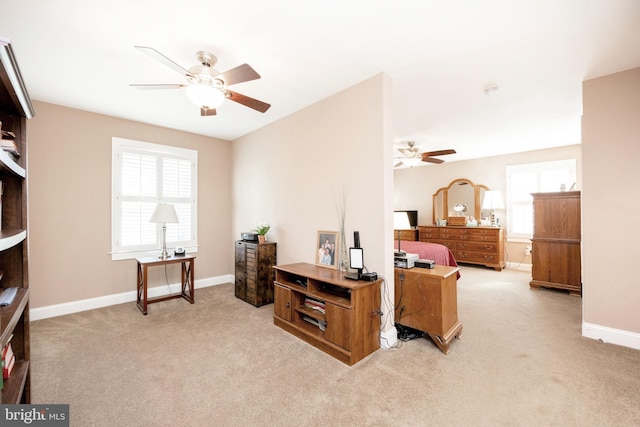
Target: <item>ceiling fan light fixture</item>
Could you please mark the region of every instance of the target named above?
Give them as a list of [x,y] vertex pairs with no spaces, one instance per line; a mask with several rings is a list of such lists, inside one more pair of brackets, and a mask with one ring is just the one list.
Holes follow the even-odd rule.
[[417,157],[409,157],[402,159],[402,163],[407,166],[409,167],[413,167],[418,165],[421,161],[421,158]]
[[203,108],[214,109],[220,106],[225,99],[225,95],[218,89],[206,84],[198,83],[193,83],[186,87],[186,93],[191,102],[197,106]]

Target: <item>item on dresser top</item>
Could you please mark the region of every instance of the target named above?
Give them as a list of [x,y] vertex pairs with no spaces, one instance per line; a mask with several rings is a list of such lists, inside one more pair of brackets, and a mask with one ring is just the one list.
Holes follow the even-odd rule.
[[242,232],[241,235],[241,239],[245,241],[258,241],[258,234],[254,232]]

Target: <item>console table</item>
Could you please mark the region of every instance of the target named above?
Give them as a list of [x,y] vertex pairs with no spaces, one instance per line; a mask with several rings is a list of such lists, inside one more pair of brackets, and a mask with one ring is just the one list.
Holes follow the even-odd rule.
[[394,273],[395,307],[395,322],[424,332],[429,335],[434,342],[443,353],[449,354],[451,340],[462,335],[462,326],[458,320],[457,313],[457,273],[460,268],[437,265],[433,269],[417,268],[406,269],[396,268]]
[[[176,298],[184,298],[192,304],[194,304],[194,264],[195,256],[187,255],[183,256],[175,256],[165,259],[154,257],[137,258],[137,305],[143,314],[147,315],[147,308],[148,304]],[[164,266],[177,263],[182,263],[181,282],[181,293],[152,298],[148,298],[148,268],[154,266]]]

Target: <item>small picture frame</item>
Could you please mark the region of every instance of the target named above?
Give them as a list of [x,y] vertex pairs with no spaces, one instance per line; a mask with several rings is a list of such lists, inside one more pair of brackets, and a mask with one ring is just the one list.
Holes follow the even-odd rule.
[[336,231],[317,231],[316,258],[316,265],[324,267],[337,269],[338,263],[338,253],[340,233]]

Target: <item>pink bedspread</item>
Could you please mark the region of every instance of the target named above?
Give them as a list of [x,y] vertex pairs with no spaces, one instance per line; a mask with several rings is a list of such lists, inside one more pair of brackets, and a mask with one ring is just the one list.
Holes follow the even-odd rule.
[[[414,241],[400,241],[400,249],[408,253],[418,254],[419,259],[429,259],[435,261],[436,264],[440,265],[457,267],[458,265],[451,251],[445,246],[440,244]],[[398,250],[398,240],[394,240],[394,249]]]

